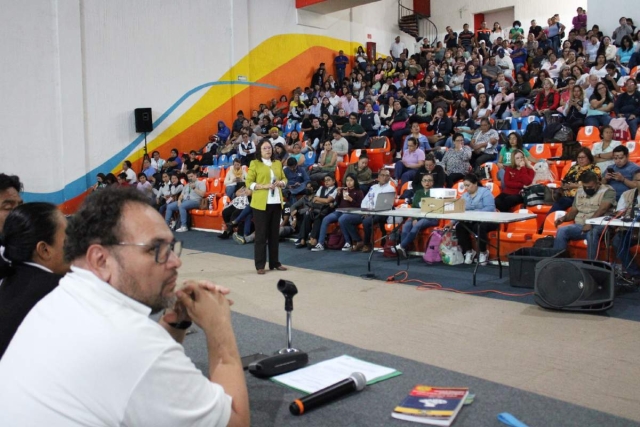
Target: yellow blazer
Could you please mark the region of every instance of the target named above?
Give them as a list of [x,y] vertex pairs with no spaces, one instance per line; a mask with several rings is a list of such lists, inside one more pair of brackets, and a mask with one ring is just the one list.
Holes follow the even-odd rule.
[[[259,160],[253,160],[250,164],[245,182],[247,187],[250,188],[253,183],[264,185],[268,185],[272,183],[271,176],[271,171],[272,169],[277,180],[287,182],[287,179],[284,173],[282,163],[277,160],[272,161],[271,168]],[[260,189],[258,190],[254,190],[252,194],[251,207],[260,210],[266,210],[269,189]],[[284,205],[284,199],[281,188],[276,188],[280,193],[280,199]]]

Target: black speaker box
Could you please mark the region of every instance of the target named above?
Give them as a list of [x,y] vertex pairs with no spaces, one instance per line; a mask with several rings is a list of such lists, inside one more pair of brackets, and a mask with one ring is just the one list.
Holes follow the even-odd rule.
[[251,363],[250,363],[248,368],[249,372],[258,377],[263,378],[267,378],[289,372],[304,367],[308,362],[308,353],[298,351],[296,352],[281,354],[277,354],[273,356],[267,356],[264,358]]
[[136,133],[148,133],[153,131],[152,108],[138,108],[134,110]]
[[607,310],[613,306],[615,275],[612,267],[608,262],[599,261],[572,259],[546,259],[541,261],[536,265],[535,272],[534,301],[543,308],[579,312],[599,312]]

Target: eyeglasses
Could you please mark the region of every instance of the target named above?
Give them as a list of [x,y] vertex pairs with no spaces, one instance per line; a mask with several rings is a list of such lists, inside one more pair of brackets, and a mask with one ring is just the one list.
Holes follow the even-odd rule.
[[130,246],[147,247],[154,248],[155,252],[155,262],[158,264],[163,264],[167,262],[172,252],[178,257],[180,257],[182,249],[182,241],[175,240],[171,242],[159,242],[155,244],[138,243],[120,242],[115,245],[122,246]]
[[577,159],[586,159],[589,157],[582,155],[584,156],[577,156]]

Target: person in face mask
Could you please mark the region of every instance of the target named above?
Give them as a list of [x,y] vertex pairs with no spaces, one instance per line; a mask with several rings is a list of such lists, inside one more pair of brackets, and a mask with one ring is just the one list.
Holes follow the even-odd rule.
[[524,37],[524,31],[522,27],[522,25],[520,21],[517,20],[513,22],[513,26],[511,30],[509,32],[509,37],[511,41],[515,43],[518,39],[520,37]]
[[[582,186],[578,188],[573,204],[567,213],[562,217],[556,219],[555,224],[558,230],[554,243],[554,249],[566,249],[570,240],[587,240],[587,255],[589,259],[596,259],[599,246],[599,240],[605,226],[586,224],[586,220],[611,214],[614,210],[616,203],[616,191],[608,185],[600,183],[598,176],[592,172],[585,172],[581,177]],[[563,223],[572,221],[576,223],[566,226],[559,226]]]

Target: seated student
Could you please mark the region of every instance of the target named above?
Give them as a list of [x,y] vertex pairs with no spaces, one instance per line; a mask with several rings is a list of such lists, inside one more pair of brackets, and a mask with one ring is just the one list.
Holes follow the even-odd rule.
[[246,179],[247,174],[246,170],[242,168],[241,161],[239,158],[235,158],[233,162],[232,167],[228,168],[224,179],[225,191],[226,195],[231,199],[233,198],[236,191],[238,183],[243,183]]
[[627,147],[621,145],[613,149],[613,158],[614,164],[602,172],[602,179],[604,184],[609,184],[615,191],[617,200],[621,197],[622,193],[635,186],[633,180],[633,176],[640,167],[633,163],[629,162],[628,155],[629,155],[629,151]]
[[513,152],[517,150],[521,151],[530,162],[535,163],[539,160],[532,157],[530,153],[523,145],[521,133],[511,132],[508,137],[508,144],[503,146],[502,147],[498,155],[498,161],[496,165],[498,166],[498,177],[502,183],[502,187],[504,187],[504,183],[505,165],[509,165],[513,162],[511,161]]
[[123,172],[121,172],[117,177],[117,185],[121,187],[129,187],[130,185],[127,179],[127,174]]
[[241,161],[241,164],[248,166],[251,161],[255,159],[256,149],[256,144],[250,139],[248,131],[242,130],[241,141],[237,149],[238,155]]
[[[166,160],[161,159],[160,154],[158,151],[153,151],[151,160],[151,167],[155,169],[158,173],[159,172],[164,169],[163,168],[165,161]],[[214,136],[213,134],[212,137]]]
[[[289,153],[286,151],[285,147],[281,144],[276,144],[274,148],[274,154],[275,160],[279,160],[283,165],[285,164],[289,157]],[[304,156],[300,156],[300,158],[304,158]]]
[[398,180],[398,184],[410,181],[412,181],[418,170],[424,167],[425,153],[418,146],[417,140],[410,136],[407,143],[407,149],[403,151],[402,159],[396,162],[395,167],[395,175]]
[[621,145],[621,141],[613,141],[614,131],[611,126],[604,126],[600,131],[601,141],[594,144],[592,151],[596,164],[600,169],[602,171],[606,170],[608,167],[614,165],[613,156],[613,149]]
[[170,189],[171,183],[170,178],[168,173],[164,172],[161,177],[161,181],[157,183],[154,189],[155,201],[155,205],[158,209],[166,203],[165,197],[170,196]]
[[[356,176],[349,173],[345,178],[346,187],[338,187],[335,198],[335,205],[337,209],[344,208],[359,208],[364,197],[363,193],[359,188]],[[328,214],[322,219],[316,245],[312,247],[311,251],[323,251],[328,227],[332,223],[338,222],[343,215],[346,215],[341,212],[335,211]],[[344,250],[350,250],[351,246],[345,246]]]
[[519,204],[523,203],[523,196],[519,193],[526,187],[532,184],[535,173],[532,165],[523,152],[519,150],[513,151],[510,165],[504,168],[504,185],[500,194],[496,197],[495,202],[496,208],[502,212],[510,212],[512,208]]
[[417,95],[417,103],[415,107],[415,113],[409,119],[409,123],[428,123],[431,121],[432,105],[427,99],[427,95],[421,90]]
[[321,154],[316,164],[311,167],[310,172],[310,179],[314,181],[322,181],[324,177],[328,175],[335,177],[335,171],[337,164],[337,156],[333,149],[331,141],[325,141],[324,145],[324,150]]
[[533,103],[535,109],[535,113],[539,116],[543,116],[546,114],[551,114],[556,113],[560,103],[560,98],[559,93],[555,90],[553,81],[550,77],[543,81],[542,90],[537,95]]
[[297,162],[294,158],[289,158],[284,169],[284,173],[287,179],[286,187],[282,191],[284,197],[290,200],[291,196],[295,196],[302,194],[306,191],[306,186],[310,179],[304,167],[299,166]]
[[[348,156],[349,152],[349,144],[347,140],[342,135],[341,131],[335,128],[333,132],[333,139],[331,140],[332,152],[338,157],[339,161],[343,161],[344,156]],[[322,151],[319,156],[322,157]]]
[[184,162],[183,166],[184,170],[188,171],[191,170],[199,174],[201,169],[201,165],[200,160],[197,159],[197,153],[195,150],[191,150],[188,157]]
[[640,119],[640,92],[637,91],[637,84],[635,80],[630,78],[625,82],[625,91],[619,95],[614,104],[614,110],[617,116],[617,117],[625,119],[629,127],[629,131],[631,135],[631,139],[635,139],[639,121]]
[[250,206],[251,198],[251,190],[246,187],[244,182],[237,184],[234,196],[231,201],[222,211],[222,216],[227,228],[217,237],[221,239],[227,239],[235,234],[234,239],[240,243],[239,238],[239,233],[233,231],[238,225],[244,223],[244,233],[240,234],[243,236],[248,236],[251,232],[251,227],[252,211]]
[[492,129],[489,119],[481,119],[480,127],[473,136],[470,143],[470,147],[473,151],[471,161],[471,165],[476,169],[486,162],[493,161],[496,157],[499,140],[499,133],[494,129]]
[[613,96],[609,91],[605,83],[601,82],[598,82],[595,87],[593,93],[589,99],[589,104],[587,110],[587,116],[585,119],[585,126],[608,126],[611,120],[610,112],[613,111],[614,105],[614,100]]
[[372,178],[372,170],[368,167],[369,161],[366,152],[362,152],[361,156],[359,157],[358,162],[350,164],[347,168],[345,172],[345,176],[343,179],[343,184],[346,184],[346,175],[352,174],[356,176],[360,188],[363,192],[363,195],[367,193],[370,186],[374,180]]
[[138,181],[135,186],[137,190],[141,192],[147,196],[152,201],[154,197],[153,190],[153,185],[147,180],[147,176],[142,172],[138,174]]
[[[637,281],[640,280],[640,268],[635,262],[635,250],[631,251],[630,248],[638,243],[638,235],[635,228],[623,227],[619,227],[613,240],[613,244],[617,258],[620,259],[623,268],[629,276]],[[623,193],[619,199],[617,205],[617,212],[619,216],[634,218],[638,216],[639,200],[638,189],[640,186],[640,169],[634,173],[633,182],[633,187]]]
[[407,145],[409,138],[415,138],[418,143],[418,147],[426,153],[431,151],[431,147],[429,143],[428,138],[420,132],[420,124],[416,122],[411,124],[411,133],[405,138],[402,150],[404,151],[408,149]]
[[[486,265],[489,258],[489,254],[487,250],[488,232],[497,229],[498,224],[482,222],[464,221],[465,222],[454,221],[453,224],[459,244],[464,255],[464,264],[472,264],[476,256],[476,252],[472,246],[471,235],[477,235],[477,241],[479,253],[477,262],[481,265]],[[465,201],[465,211],[474,211],[495,212],[495,200],[490,190],[482,186],[475,174],[470,173],[464,176],[464,187],[468,190],[463,193],[462,197]]]
[[471,170],[470,160],[472,156],[472,149],[464,144],[464,137],[459,133],[453,135],[454,148],[446,151],[442,159],[441,163],[447,175],[446,180],[446,186],[450,188],[452,187],[454,183],[462,179]]
[[324,186],[317,188],[315,194],[311,194],[311,198],[306,210],[303,212],[299,210],[296,213],[292,205],[292,215],[296,215],[301,218],[298,219],[299,227],[298,237],[295,243],[295,247],[299,249],[307,246],[308,241],[310,249],[314,247],[318,244],[317,238],[319,234],[323,219],[333,211],[333,203],[337,194],[337,189],[335,180],[330,176],[324,177]]
[[437,107],[431,121],[427,127],[427,131],[432,131],[435,133],[427,138],[432,147],[439,147],[444,145],[448,136],[450,135],[453,128],[453,123],[449,117],[448,119],[446,112],[442,107]]
[[[401,242],[395,246],[396,250],[404,257],[407,257],[406,250],[408,247],[415,239],[418,234],[423,230],[429,227],[434,227],[439,224],[439,220],[431,218],[424,218],[420,219],[412,218],[408,218],[402,227]],[[423,175],[421,179],[421,188],[416,191],[413,197],[411,208],[420,208],[422,199],[426,197],[430,197],[430,189],[433,187],[434,181],[433,177],[429,175]]]
[[156,174],[157,172],[156,168],[152,167],[151,164],[151,160],[149,159],[144,159],[143,162],[143,166],[142,171],[146,176],[148,178]]
[[343,125],[341,130],[343,138],[348,142],[348,146],[346,152],[342,149],[338,150],[335,146],[334,148],[338,156],[344,156],[349,154],[347,153],[354,149],[361,149],[365,148],[365,143],[367,139],[367,134],[364,128],[358,122],[358,117],[356,112],[351,112],[349,115],[349,122]]
[[605,225],[590,225],[585,223],[587,219],[604,216],[612,213],[616,204],[616,195],[614,189],[610,186],[600,182],[598,175],[592,172],[586,172],[581,175],[582,186],[578,188],[573,204],[565,215],[557,219],[555,223],[557,228],[562,222],[575,221],[575,224],[558,228],[553,248],[559,250],[566,249],[569,241],[574,240],[587,240],[587,253],[589,259],[595,259],[599,246],[599,240]]
[[165,221],[169,225],[174,212],[179,210],[181,224],[180,228],[177,229],[176,232],[183,232],[188,231],[187,224],[188,214],[188,210],[196,209],[200,206],[200,201],[206,192],[206,183],[197,179],[197,174],[193,171],[189,171],[187,174],[188,183],[184,188],[177,201],[172,202],[167,205],[165,217]]
[[369,101],[365,103],[365,110],[360,116],[359,124],[364,130],[369,137],[373,137],[377,136],[380,128],[381,124],[380,118],[378,114],[374,112],[372,102]]
[[575,195],[580,184],[582,174],[588,172],[592,172],[599,176],[601,175],[601,171],[595,163],[594,157],[589,148],[583,147],[578,151],[576,159],[576,164],[571,166],[570,168],[562,179],[562,196],[554,202],[549,212],[550,213],[560,210],[566,210],[573,205]]
[[[348,213],[339,217],[339,224],[345,238],[345,245],[342,250],[356,252],[362,250],[362,252],[370,252],[372,243],[373,227],[377,223],[384,235],[386,233],[384,227],[387,220],[387,216],[379,215],[363,215]],[[379,194],[386,193],[395,193],[395,189],[390,183],[390,175],[389,171],[382,169],[378,175],[378,183],[372,186],[367,194],[363,199],[360,208],[371,209],[375,207]],[[362,241],[356,228],[358,224],[362,224],[364,229],[364,238]]]
[[[432,152],[425,155],[425,162],[423,167],[419,169],[414,177],[412,184],[413,189],[409,197],[412,198],[415,191],[414,190],[421,188],[422,176],[427,175],[431,176],[433,180],[432,188],[444,188],[446,184],[446,173],[443,166],[438,164]],[[407,198],[403,193],[402,197]]]
[[[293,158],[297,161],[300,166],[304,165],[305,161],[305,157],[303,153],[302,155],[302,150],[301,143],[298,142],[293,144],[292,152],[288,154],[287,159],[289,158]],[[282,144],[275,144],[276,147]]]
[[137,175],[133,169],[131,168],[132,164],[129,160],[125,160],[122,165],[122,169],[123,168],[121,173],[124,173],[126,182],[130,185],[134,185],[137,181]]
[[54,204],[40,202],[22,204],[9,213],[0,232],[3,237],[4,252],[0,260],[0,324],[0,360],[21,323],[33,307],[56,287],[64,274],[69,271],[69,263],[65,260],[63,249],[67,220]]
[[175,171],[176,172],[180,171],[182,167],[182,160],[180,156],[177,148],[172,148],[170,156],[163,165],[162,169],[170,173]]
[[[467,100],[462,100],[461,105],[456,111],[457,119],[453,125],[453,130],[455,133],[459,133],[463,135],[466,144],[468,144],[475,132],[477,126],[474,120],[469,116],[469,111],[466,107],[462,109],[462,104],[467,104]],[[453,135],[446,139],[445,148],[453,148]]]

